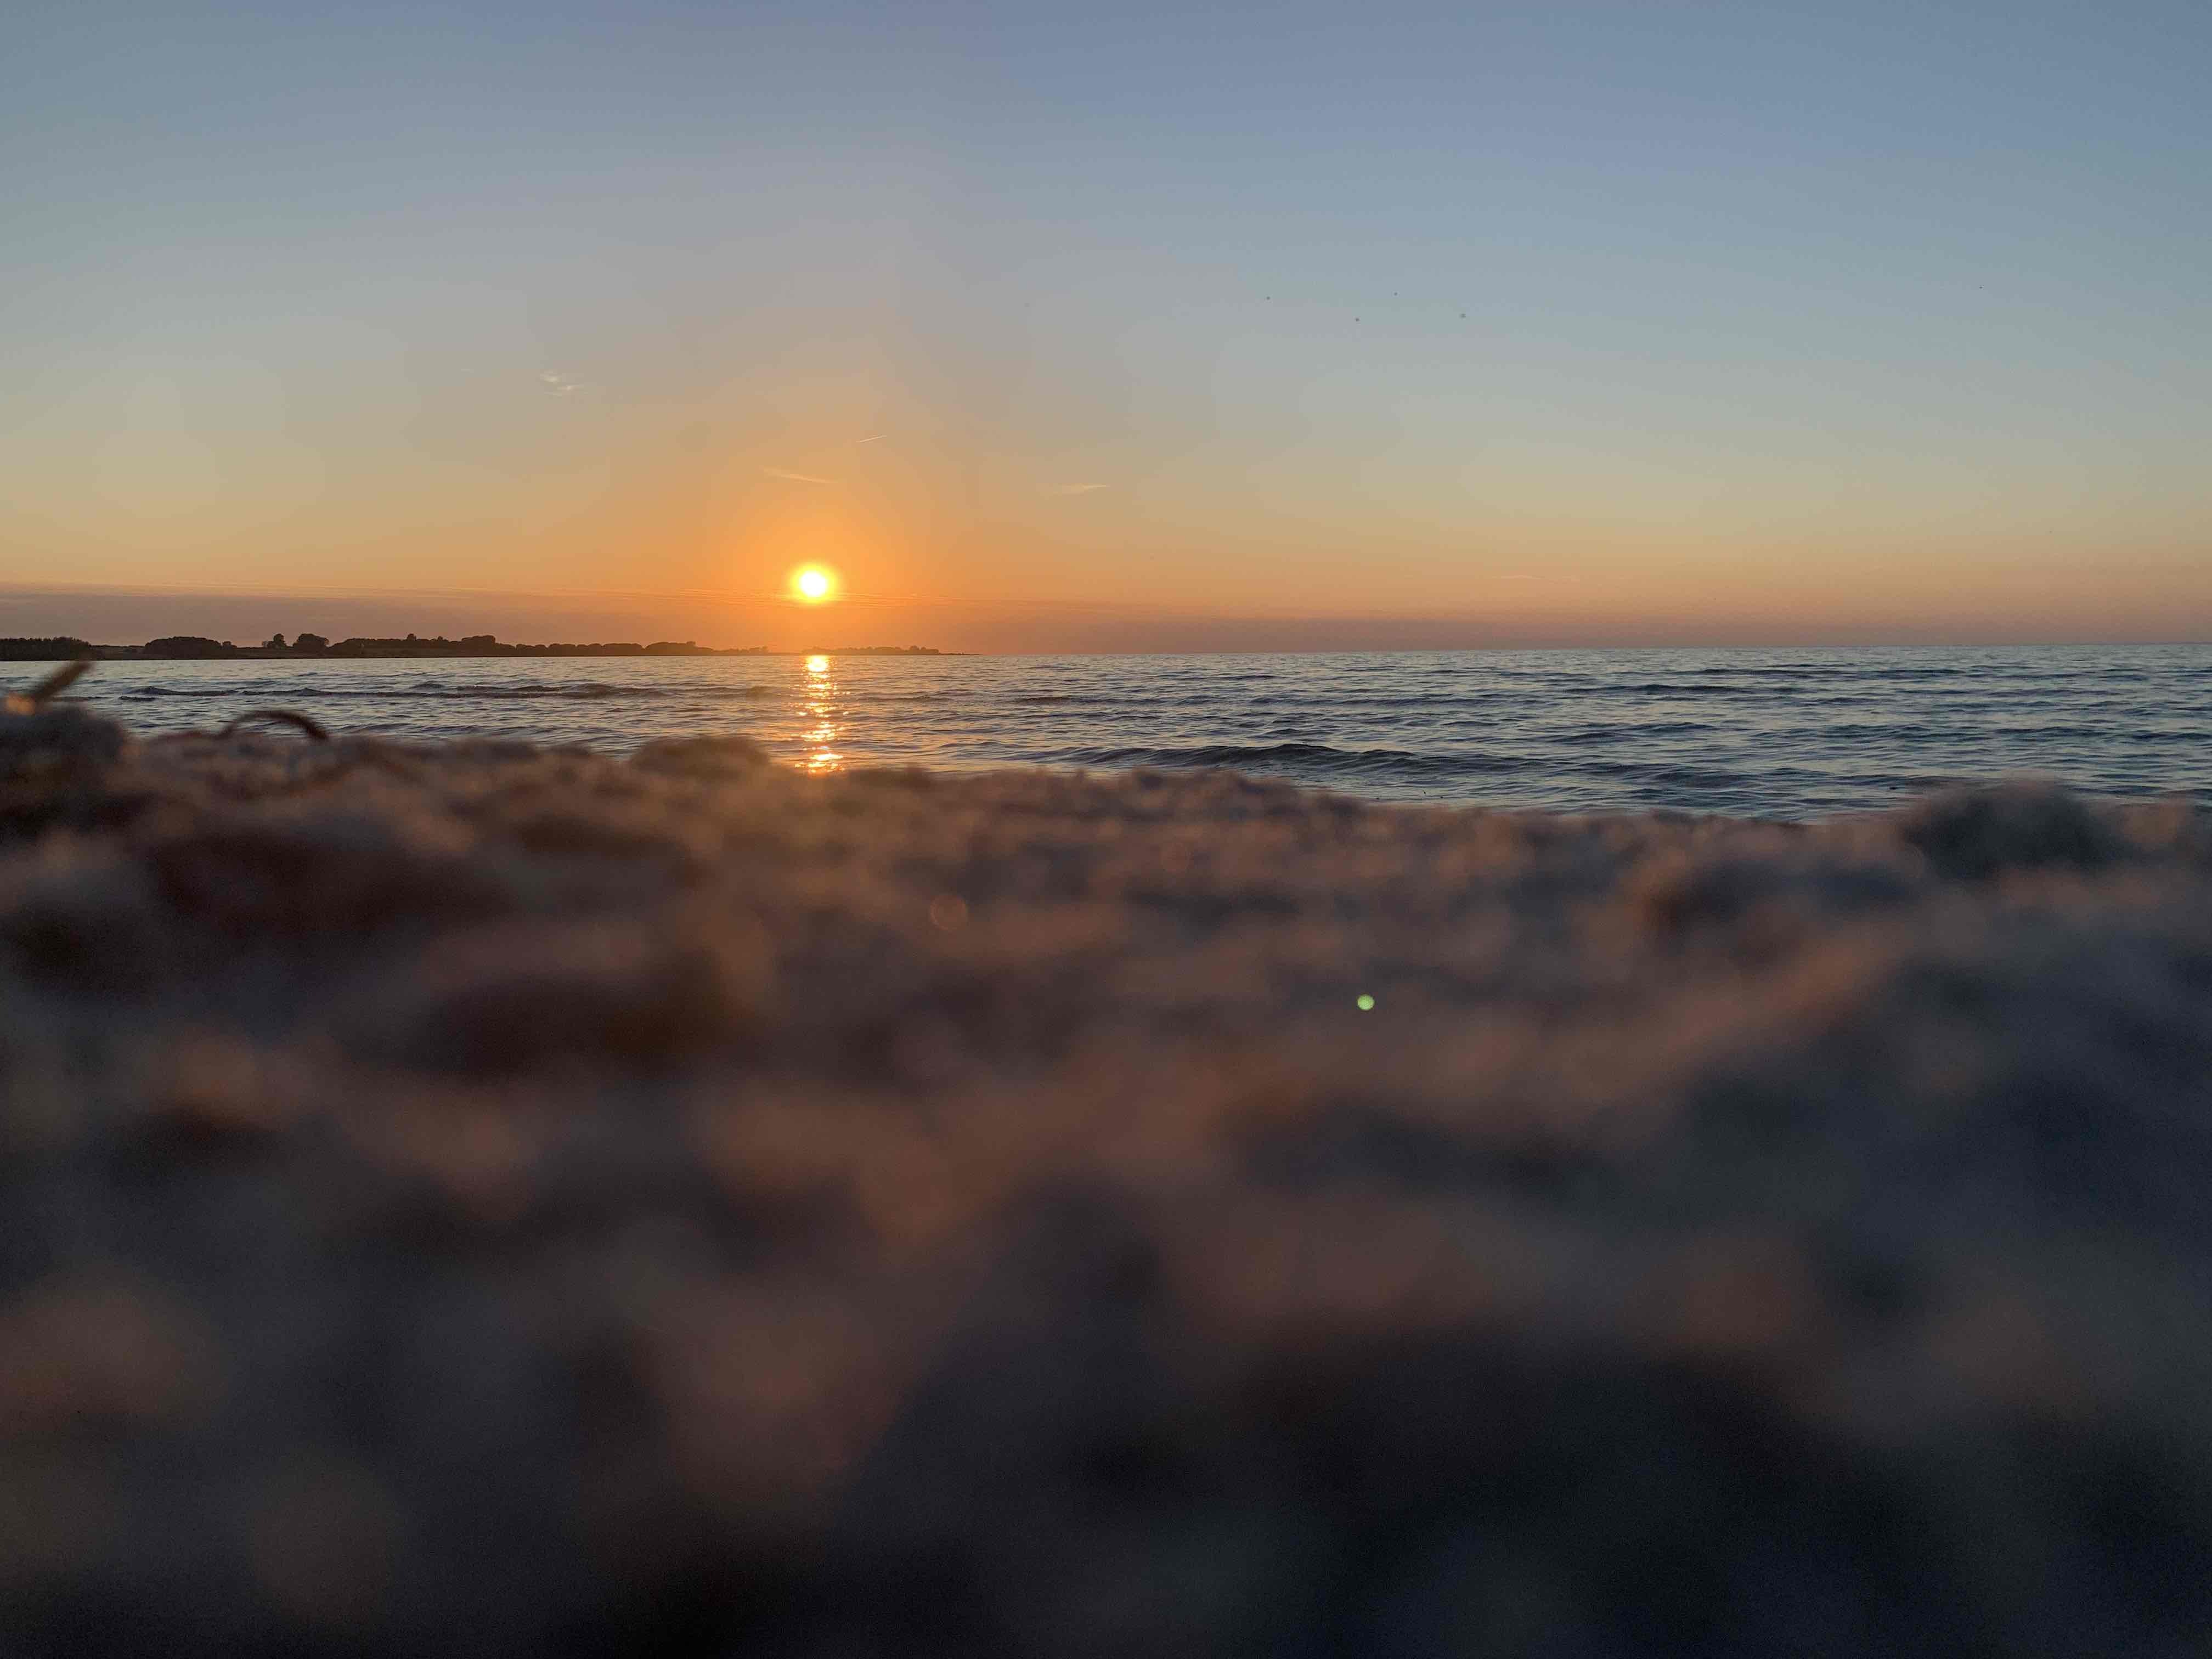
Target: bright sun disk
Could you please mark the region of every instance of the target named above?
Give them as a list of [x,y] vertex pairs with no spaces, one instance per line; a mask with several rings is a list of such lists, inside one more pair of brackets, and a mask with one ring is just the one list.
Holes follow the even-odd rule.
[[836,588],[836,579],[833,572],[820,565],[805,565],[793,571],[790,581],[792,592],[802,603],[822,604],[832,597]]

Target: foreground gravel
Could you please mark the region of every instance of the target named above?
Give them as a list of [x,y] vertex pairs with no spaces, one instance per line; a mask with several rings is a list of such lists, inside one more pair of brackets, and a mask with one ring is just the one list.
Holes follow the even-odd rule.
[[141,743],[69,708],[0,718],[0,1652],[1516,1655],[2200,1653],[2212,1615],[2212,820],[2182,804],[2112,809],[2025,784],[1814,826],[1383,808],[1223,775],[799,775],[733,742],[655,744],[628,761],[513,746],[426,749],[279,734]]

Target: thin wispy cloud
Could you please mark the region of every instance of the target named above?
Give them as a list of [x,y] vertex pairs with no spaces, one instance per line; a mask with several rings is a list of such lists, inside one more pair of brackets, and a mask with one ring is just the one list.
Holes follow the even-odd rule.
[[1085,495],[1108,489],[1111,486],[1103,483],[1074,483],[1045,486],[1046,493],[1055,495],[1068,496]]
[[837,480],[816,475],[806,474],[778,467],[764,466],[760,469],[764,475],[781,479],[812,484],[835,484]]
[[541,372],[538,377],[541,382],[556,395],[568,396],[590,383],[555,370],[549,369]]
[[854,441],[854,447],[878,442],[888,434],[882,433],[877,433]]

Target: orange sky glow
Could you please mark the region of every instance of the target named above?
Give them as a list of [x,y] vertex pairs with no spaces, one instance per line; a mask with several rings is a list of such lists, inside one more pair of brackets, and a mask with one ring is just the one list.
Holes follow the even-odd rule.
[[[1607,4],[1519,20],[1489,9],[1418,8],[1384,27],[1300,3],[1264,31],[1068,13],[1006,27],[823,4],[685,13],[684,50],[637,19],[493,11],[467,31],[412,12],[369,40],[316,8],[263,9],[246,34],[138,35],[69,8],[21,47],[25,167],[12,171],[0,405],[0,629],[100,635],[386,629],[1021,651],[1824,641],[2212,638],[2212,121],[2175,29],[2202,27],[2202,9],[2130,25],[2075,8],[1885,21],[1832,7],[1751,14]],[[833,602],[796,603],[793,570],[836,572]]]

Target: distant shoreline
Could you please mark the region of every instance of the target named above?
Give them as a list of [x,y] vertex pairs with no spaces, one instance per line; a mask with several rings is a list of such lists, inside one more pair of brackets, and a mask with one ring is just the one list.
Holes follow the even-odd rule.
[[163,636],[137,646],[96,644],[70,636],[0,638],[0,661],[135,660],[195,661],[201,660],[449,659],[528,658],[611,658],[839,656],[937,656],[957,653],[921,646],[875,646],[781,650],[764,647],[714,647],[684,641],[525,644],[501,642],[492,635],[382,638],[355,637],[333,642],[314,634],[303,634],[289,642],[280,634],[256,647],[196,636]]

